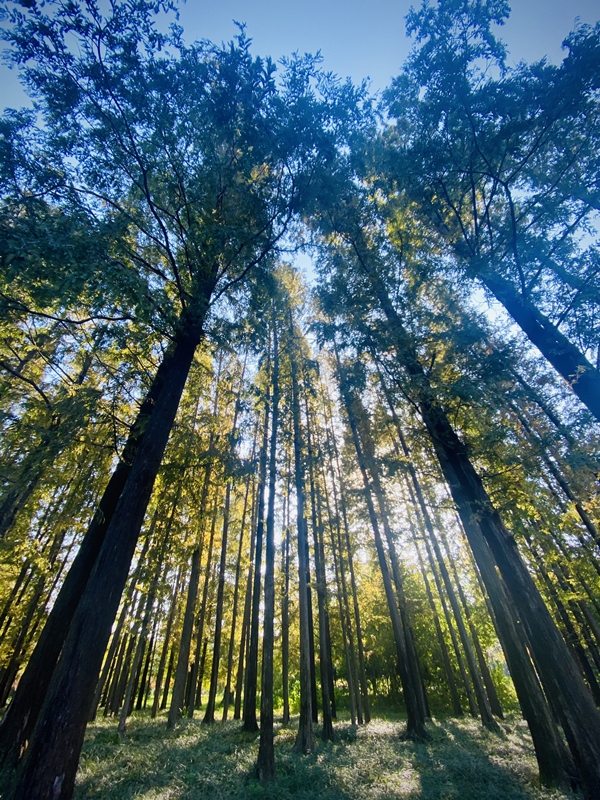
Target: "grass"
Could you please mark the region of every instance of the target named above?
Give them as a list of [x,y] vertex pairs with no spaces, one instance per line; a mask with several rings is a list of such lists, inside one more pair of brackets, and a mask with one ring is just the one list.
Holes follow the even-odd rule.
[[273,784],[263,788],[256,779],[253,769],[258,749],[258,735],[242,733],[236,720],[204,727],[198,720],[184,722],[176,731],[167,732],[165,720],[152,721],[142,716],[131,718],[127,734],[121,740],[114,721],[90,725],[80,763],[75,799],[96,798],[111,800],[227,800],[235,798],[323,800],[485,800],[573,800],[579,796],[539,789],[532,743],[525,723],[515,715],[502,724],[502,735],[488,733],[476,720],[438,719],[429,723],[430,743],[416,744],[399,740],[404,725],[401,719],[378,719],[359,729],[344,721],[337,723],[335,741],[327,744],[317,739],[314,752],[306,757],[291,753],[296,731],[293,724],[287,729],[277,724],[275,742],[277,778]]

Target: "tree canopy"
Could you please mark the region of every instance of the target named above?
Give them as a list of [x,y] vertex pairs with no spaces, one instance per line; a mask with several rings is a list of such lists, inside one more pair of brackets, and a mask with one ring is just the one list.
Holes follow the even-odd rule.
[[[0,577],[0,759],[8,798],[71,798],[87,724],[99,714],[117,717],[121,736],[133,711],[165,717],[170,730],[203,707],[203,725],[213,725],[220,707],[260,736],[256,774],[264,785],[276,779],[274,717],[281,711],[284,727],[299,712],[295,753],[311,752],[316,734],[332,740],[340,715],[361,726],[385,708],[401,708],[406,717],[405,741],[429,742],[431,714],[478,717],[493,737],[510,710],[526,719],[543,785],[596,798],[600,790],[600,511],[598,501],[600,394],[598,211],[600,27],[580,26],[566,37],[564,62],[507,65],[505,47],[495,31],[510,13],[504,0],[425,0],[406,17],[414,51],[381,98],[323,71],[319,55],[290,56],[279,65],[254,55],[244,25],[228,45],[185,41],[172,2],[36,0],[3,6],[5,50],[34,100],[33,111],[6,110],[0,123]],[[308,281],[295,264],[297,253],[310,253],[314,274]]]

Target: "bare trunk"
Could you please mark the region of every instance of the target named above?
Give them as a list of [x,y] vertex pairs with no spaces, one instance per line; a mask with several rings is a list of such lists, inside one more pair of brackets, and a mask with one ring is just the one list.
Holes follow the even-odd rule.
[[40,799],[67,800],[72,795],[79,756],[101,665],[146,510],[201,332],[198,328],[193,335],[182,335],[176,345],[163,386],[147,425],[101,549],[70,627],[28,750],[28,754],[13,800],[24,800],[33,794]]
[[277,476],[277,464],[276,460],[280,395],[279,386],[279,353],[276,318],[273,308],[273,350],[272,385],[272,417],[269,462],[269,493],[266,526],[263,644],[261,690],[260,738],[257,762],[257,774],[262,784],[274,780],[276,775],[274,751],[273,710],[273,669],[274,647],[275,585],[275,542],[274,538],[275,520],[275,496]]
[[311,752],[314,746],[312,701],[309,609],[307,589],[308,575],[308,548],[305,515],[305,497],[304,470],[302,450],[297,354],[294,327],[290,311],[290,352],[292,387],[292,408],[294,443],[294,465],[297,513],[297,522],[300,644],[300,715],[298,732],[294,746],[295,752],[304,753]]

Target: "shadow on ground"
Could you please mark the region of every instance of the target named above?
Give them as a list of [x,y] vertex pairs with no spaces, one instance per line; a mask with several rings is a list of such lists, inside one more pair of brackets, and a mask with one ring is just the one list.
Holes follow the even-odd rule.
[[337,723],[335,742],[317,742],[313,753],[301,757],[292,752],[297,726],[277,726],[275,740],[277,780],[264,788],[255,778],[254,765],[258,749],[258,734],[243,733],[237,720],[205,726],[198,720],[188,721],[169,733],[164,720],[152,722],[142,717],[132,720],[126,737],[120,738],[112,721],[90,726],[81,760],[75,799],[118,800],[230,800],[242,798],[317,800],[504,800],[574,800],[574,796],[539,790],[533,748],[524,723],[516,717],[503,725],[501,735],[488,732],[473,720],[441,720],[430,723],[431,742],[420,744],[400,741],[403,725],[401,721],[375,720],[368,726],[358,729],[345,722]]

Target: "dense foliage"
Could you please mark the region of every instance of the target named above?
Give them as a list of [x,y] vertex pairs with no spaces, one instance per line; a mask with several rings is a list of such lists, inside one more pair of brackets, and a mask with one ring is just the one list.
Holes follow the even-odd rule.
[[[299,715],[294,751],[311,753],[317,720],[322,738],[351,746],[355,728],[377,714],[406,713],[404,736],[416,753],[441,739],[432,717],[479,717],[489,737],[501,736],[504,713],[522,714],[528,725],[542,784],[594,798],[600,793],[600,515],[598,490],[600,398],[598,211],[600,28],[579,27],[564,40],[567,54],[560,67],[543,62],[508,68],[496,28],[509,14],[504,0],[427,0],[407,17],[414,51],[381,100],[322,71],[318,57],[292,57],[280,66],[254,56],[243,28],[228,46],[184,42],[184,30],[162,24],[175,9],[170,2],[53,0],[3,6],[7,51],[35,101],[33,111],[6,111],[0,123],[0,579],[0,755],[9,797],[71,798],[87,723],[101,714],[124,734],[133,711],[165,718],[170,731],[202,709],[204,725],[233,714],[248,734],[260,730],[255,774],[264,786],[274,780],[283,740],[273,725]],[[308,282],[293,261],[302,250],[312,256],[314,274]]]

